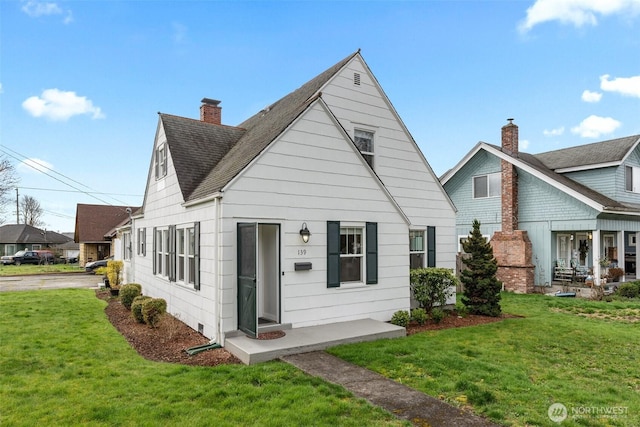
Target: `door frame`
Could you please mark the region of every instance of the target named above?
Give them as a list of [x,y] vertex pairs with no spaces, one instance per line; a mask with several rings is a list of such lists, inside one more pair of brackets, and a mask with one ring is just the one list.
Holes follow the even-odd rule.
[[[273,312],[268,313],[270,322],[280,323],[281,311],[281,223],[253,222],[237,222],[236,227],[237,236],[236,240],[237,268],[236,278],[237,286],[237,303],[238,329],[255,338],[259,332],[259,316],[265,313],[265,304],[271,303]],[[247,254],[242,246],[241,229],[247,229],[250,234],[253,229],[253,239],[245,242],[253,245],[252,258],[248,261],[254,265],[245,265],[241,253]],[[271,300],[266,296],[270,294]],[[246,275],[240,275],[243,271]]]

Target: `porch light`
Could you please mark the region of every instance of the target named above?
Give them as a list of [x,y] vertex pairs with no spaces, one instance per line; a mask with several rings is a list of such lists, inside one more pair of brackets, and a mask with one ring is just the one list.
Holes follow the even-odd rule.
[[592,240],[592,234],[590,231],[588,234],[588,239],[591,240]]
[[299,233],[304,243],[308,243],[309,239],[311,235],[310,231],[308,230],[306,222],[303,222],[302,227]]

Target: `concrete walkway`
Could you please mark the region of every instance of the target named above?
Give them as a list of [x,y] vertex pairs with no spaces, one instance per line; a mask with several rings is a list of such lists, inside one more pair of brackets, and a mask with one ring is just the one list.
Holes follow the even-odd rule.
[[497,427],[497,425],[476,415],[463,411],[444,402],[391,380],[369,370],[354,365],[321,351],[309,352],[311,353],[295,354],[281,357],[282,360],[295,366],[308,374],[322,378],[329,382],[343,386],[357,396],[365,399],[374,405],[381,407],[398,417],[409,421],[416,425],[435,427]]

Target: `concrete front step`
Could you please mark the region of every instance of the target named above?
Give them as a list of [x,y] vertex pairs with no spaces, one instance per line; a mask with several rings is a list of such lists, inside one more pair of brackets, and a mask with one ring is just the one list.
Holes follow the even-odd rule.
[[245,335],[226,337],[224,347],[247,365],[273,360],[283,356],[321,350],[341,344],[376,340],[386,338],[397,338],[406,336],[406,328],[371,319],[363,319],[324,325],[289,329],[284,331],[286,335],[280,338],[271,340],[261,340],[250,338]]

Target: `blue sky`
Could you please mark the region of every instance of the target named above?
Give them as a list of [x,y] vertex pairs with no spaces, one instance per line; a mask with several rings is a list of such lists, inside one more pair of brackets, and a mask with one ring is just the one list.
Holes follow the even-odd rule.
[[[221,99],[223,124],[235,125],[359,49],[437,175],[454,166],[479,140],[499,145],[500,129],[512,116],[520,128],[521,151],[536,153],[640,133],[640,0],[404,1],[68,1],[4,0],[0,2],[0,149],[13,163],[20,176],[19,194],[35,197],[45,210],[44,220],[51,231],[74,231],[76,203],[141,205],[159,112],[197,118],[202,97]],[[15,206],[5,207],[5,223],[15,223]]]

